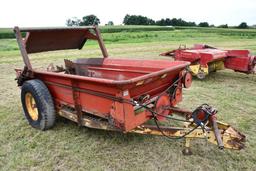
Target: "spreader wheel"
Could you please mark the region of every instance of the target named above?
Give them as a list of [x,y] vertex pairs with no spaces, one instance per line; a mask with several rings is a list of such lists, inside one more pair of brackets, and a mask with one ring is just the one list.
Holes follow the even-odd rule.
[[191,87],[192,81],[192,74],[190,72],[186,72],[183,77],[183,84],[185,88],[187,88]]
[[206,73],[201,71],[200,72],[199,71],[197,75],[196,75],[198,79],[202,80],[206,77]]
[[46,130],[50,128],[54,125],[56,116],[55,112],[54,105],[52,98],[48,89],[43,82],[37,79],[33,79],[35,80],[30,80],[25,82],[22,86],[21,93],[21,100],[23,108],[24,114],[30,125],[35,128],[43,130]]
[[185,147],[182,151],[183,155],[184,155],[188,156],[193,154],[190,148],[191,147]]

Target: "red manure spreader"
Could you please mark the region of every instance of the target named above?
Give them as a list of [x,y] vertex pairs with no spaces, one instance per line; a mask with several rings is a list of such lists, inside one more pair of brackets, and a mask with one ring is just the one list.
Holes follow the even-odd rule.
[[241,72],[243,73],[250,74],[255,72],[256,56],[251,55],[248,50],[222,50],[206,45],[197,44],[191,48],[181,47],[175,50],[170,51],[159,54],[162,56],[169,56],[173,57],[177,61],[187,61],[192,63],[189,67],[189,71],[193,74],[192,75],[196,76],[200,79],[204,79],[206,75],[207,75],[211,72],[213,72],[227,68],[227,69],[231,69],[237,72]]
[[[75,122],[79,125],[91,128],[130,133],[147,134],[164,136],[170,139],[179,139],[184,138],[185,145],[184,154],[190,154],[190,140],[195,139],[205,139],[210,142],[219,146],[219,148],[240,149],[244,147],[245,136],[232,127],[228,124],[217,121],[217,110],[206,104],[197,107],[194,111],[190,111],[176,107],[177,104],[182,101],[182,91],[183,87],[189,88],[191,84],[191,74],[184,69],[191,63],[183,61],[141,60],[120,59],[110,58],[103,42],[98,28],[94,26],[89,27],[45,28],[21,28],[15,27],[14,30],[25,66],[21,69],[16,69],[16,78],[18,85],[21,89],[21,100],[25,116],[28,122],[32,127],[43,130],[53,128],[57,114]],[[34,53],[49,51],[72,49],[81,49],[88,40],[94,40],[98,42],[103,57],[99,58],[86,58],[71,60],[64,59],[64,67],[51,65],[46,69],[37,69],[32,67],[28,55]],[[166,126],[167,120],[173,120],[176,122],[180,122],[179,126]]]

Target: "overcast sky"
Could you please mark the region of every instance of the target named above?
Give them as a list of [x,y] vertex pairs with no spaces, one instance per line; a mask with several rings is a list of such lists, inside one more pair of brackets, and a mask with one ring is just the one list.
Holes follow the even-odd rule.
[[256,24],[256,0],[177,0],[175,1],[169,0],[95,0],[3,0],[0,4],[0,27],[27,26],[25,27],[34,26],[36,27],[41,26],[64,26],[67,18],[76,17],[80,18],[85,15],[94,14],[100,19],[102,25],[112,20],[116,25],[121,24],[125,15],[130,14],[143,15],[156,20],[163,18],[181,18],[187,21],[194,21],[197,23],[205,21],[215,25],[225,24],[232,25],[237,25],[243,22],[247,22],[249,25]]

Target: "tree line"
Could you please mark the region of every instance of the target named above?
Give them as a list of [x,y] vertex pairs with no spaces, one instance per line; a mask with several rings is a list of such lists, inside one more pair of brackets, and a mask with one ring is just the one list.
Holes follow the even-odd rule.
[[[186,21],[180,18],[179,19],[175,18],[169,19],[171,18],[163,18],[160,20],[154,20],[145,16],[139,15],[132,15],[126,14],[123,20],[123,24],[126,25],[148,25],[167,26],[181,26],[200,27],[215,27],[217,26],[211,25],[207,22],[201,22],[198,24],[194,23],[196,22]],[[95,25],[99,25],[100,23],[100,19],[96,16],[92,14],[93,15],[88,15],[81,18],[81,19],[75,17],[66,20],[66,25],[69,26],[82,26]],[[245,29],[249,27],[246,22],[242,22],[242,23],[235,27],[237,28],[241,28]],[[216,27],[222,28],[229,28],[228,24],[224,24]],[[113,21],[109,21],[106,25],[114,25]]]

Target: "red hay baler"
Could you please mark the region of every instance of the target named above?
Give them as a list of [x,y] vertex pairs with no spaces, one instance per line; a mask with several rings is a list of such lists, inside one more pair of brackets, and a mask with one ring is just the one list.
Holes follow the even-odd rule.
[[[206,138],[210,143],[217,144],[220,148],[241,149],[244,147],[245,136],[234,129],[230,125],[217,121],[216,116],[217,110],[206,104],[199,106],[193,111],[189,111],[175,107],[182,99],[182,90],[183,86],[188,88],[191,84],[191,75],[184,69],[191,63],[182,61],[140,60],[117,59],[109,57],[97,27],[92,26],[88,27],[56,28],[21,28],[15,27],[14,30],[25,65],[23,69],[16,69],[18,87],[21,86],[21,100],[25,116],[31,126],[43,130],[53,127],[55,120],[57,114],[75,122],[80,126],[85,126],[91,128],[102,129],[127,133],[132,133],[160,135],[173,139],[185,138],[185,147],[184,154],[190,154],[189,147],[189,141],[194,138]],[[103,58],[85,58],[74,60],[64,60],[65,67],[50,65],[47,69],[43,70],[33,68],[27,54],[56,50],[75,49],[81,49],[88,39],[97,41],[102,52]],[[167,120],[177,120],[182,122],[181,126],[176,127],[164,126],[159,122]],[[145,124],[152,119],[155,125]],[[22,37],[22,32],[26,33],[26,37]],[[179,116],[184,119],[176,118],[173,116]]]
[[206,75],[207,75],[211,72],[213,72],[227,68],[227,69],[231,69],[237,72],[241,72],[243,73],[250,74],[255,72],[256,56],[251,55],[248,50],[221,50],[207,45],[195,44],[193,48],[179,47],[178,49],[166,52],[159,54],[162,56],[169,56],[173,57],[177,61],[186,61],[191,62],[189,69],[192,75],[196,76],[200,79],[204,79]]

